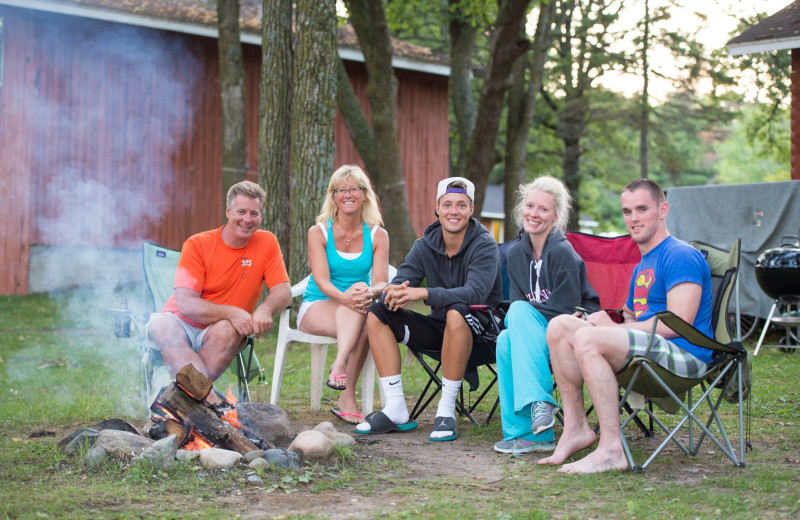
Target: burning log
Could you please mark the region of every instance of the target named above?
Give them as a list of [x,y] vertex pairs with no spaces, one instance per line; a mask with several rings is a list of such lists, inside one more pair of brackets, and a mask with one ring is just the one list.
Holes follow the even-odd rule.
[[186,364],[176,375],[176,383],[196,400],[201,402],[205,400],[212,388],[212,381],[203,374],[196,370],[192,364]]
[[160,392],[151,406],[151,410],[156,414],[167,418],[168,423],[170,418],[187,427],[193,429],[212,445],[231,449],[244,455],[259,448],[244,433],[219,416],[214,409],[195,399],[182,389],[175,383],[171,383]]
[[153,439],[161,439],[174,434],[177,438],[177,446],[184,446],[188,439],[191,431],[191,427],[180,423],[172,419],[165,419],[163,420],[153,421],[147,432],[148,436]]

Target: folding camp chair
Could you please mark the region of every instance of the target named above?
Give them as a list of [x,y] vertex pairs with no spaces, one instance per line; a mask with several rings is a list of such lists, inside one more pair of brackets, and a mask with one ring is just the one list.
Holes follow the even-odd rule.
[[[743,400],[749,396],[749,374],[747,353],[740,343],[733,341],[726,317],[731,296],[738,275],[740,242],[737,238],[729,252],[700,242],[692,242],[693,246],[703,253],[710,266],[713,283],[712,320],[714,339],[709,338],[669,311],[658,313],[653,326],[653,335],[659,319],[679,335],[694,344],[714,351],[713,364],[703,378],[682,378],[644,357],[635,357],[616,376],[625,391],[620,401],[621,408],[626,402],[633,404],[633,392],[644,395],[634,407],[636,412],[621,423],[623,445],[630,467],[635,471],[643,471],[672,440],[685,454],[696,455],[706,437],[710,438],[719,449],[738,467],[744,467],[745,438],[743,424]],[[640,411],[645,413],[668,435],[640,467],[636,465],[625,438],[625,427]],[[739,453],[733,448],[718,412],[723,397],[738,404]],[[672,429],[657,417],[652,408],[646,408],[645,403],[654,403],[666,411],[675,410],[683,416]],[[688,425],[688,446],[678,439],[677,435],[684,425]],[[708,405],[708,418],[699,417],[703,403]],[[702,430],[701,437],[694,443],[694,425]],[[700,398],[693,402],[693,389],[700,388]],[[714,401],[710,395],[714,389],[721,390]],[[717,435],[711,432],[716,426]]]
[[[641,254],[637,244],[627,235],[608,237],[577,232],[567,232],[567,239],[584,262],[588,280],[600,298],[601,309],[621,309],[625,304],[628,295],[630,278],[634,269],[641,259]],[[634,422],[647,437],[652,434],[653,424],[645,425],[638,417],[634,417]],[[629,415],[634,411],[626,404],[624,408]],[[563,425],[563,418],[560,411],[556,417]],[[594,410],[592,405],[586,411],[587,417]]]
[[[154,373],[157,367],[163,366],[159,348],[147,339],[145,329],[151,313],[160,311],[172,293],[176,270],[180,252],[161,247],[145,242],[143,246],[143,269],[144,273],[143,294],[144,311],[140,318],[130,312],[130,319],[135,329],[140,348],[139,383],[140,393],[144,401],[145,409],[149,413],[149,399],[151,395]],[[229,368],[237,378],[239,399],[245,401],[250,401],[249,382],[259,375],[260,366],[253,349],[253,338],[249,337]]]
[[[475,418],[474,413],[483,400],[497,383],[497,373],[494,365],[496,361],[494,344],[490,347],[483,344],[476,344],[473,348],[467,363],[467,371],[465,375],[465,380],[470,381],[469,373],[477,375],[478,368],[483,367],[489,372],[490,381],[484,388],[475,401],[468,405],[464,404],[464,391],[463,384],[456,402],[456,411],[468,417],[473,424],[480,426],[479,421]],[[429,379],[410,413],[411,420],[417,419],[441,390],[442,384],[439,374],[441,366],[441,352],[408,348],[409,352],[413,354],[428,375]],[[489,316],[486,321],[493,326],[495,335],[499,333],[503,325],[503,320],[507,303],[494,309],[484,305],[472,305],[471,309],[477,313],[483,313]],[[507,260],[506,256],[508,248],[520,240],[519,236],[511,240],[499,245],[500,267],[504,299],[508,298],[509,291],[508,286]],[[488,425],[499,405],[499,395],[489,412],[484,424]],[[479,389],[479,378],[470,384],[469,393]],[[435,367],[431,367],[424,357],[432,358],[436,363]]]

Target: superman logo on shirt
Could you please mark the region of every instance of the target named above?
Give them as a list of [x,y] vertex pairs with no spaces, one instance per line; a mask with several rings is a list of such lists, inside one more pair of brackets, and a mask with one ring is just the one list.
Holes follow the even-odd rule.
[[633,303],[633,307],[632,311],[637,319],[648,310],[648,294],[655,281],[654,269],[650,268],[642,271],[637,275],[634,286]]

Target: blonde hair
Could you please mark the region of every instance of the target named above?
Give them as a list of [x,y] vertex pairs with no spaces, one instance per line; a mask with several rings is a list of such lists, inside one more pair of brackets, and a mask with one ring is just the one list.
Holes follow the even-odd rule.
[[261,211],[263,212],[265,205],[265,201],[266,197],[265,192],[261,186],[250,181],[242,181],[231,186],[227,193],[227,208],[232,208],[236,196],[241,194],[251,198],[258,199],[260,202]]
[[333,191],[339,184],[348,179],[352,179],[365,192],[365,199],[362,205],[361,214],[362,221],[366,223],[371,227],[374,225],[383,225],[383,221],[379,209],[377,196],[372,188],[371,182],[363,170],[358,165],[345,165],[338,168],[332,175],[326,193],[321,213],[316,218],[316,222],[323,222],[329,219],[335,219],[338,213],[338,208],[333,197]]
[[520,185],[517,193],[518,199],[514,209],[514,215],[518,227],[522,227],[523,222],[522,213],[526,197],[531,190],[537,190],[549,194],[554,198],[555,204],[555,210],[557,218],[553,225],[565,232],[572,207],[572,199],[566,187],[560,179],[547,175],[543,175],[528,183]]

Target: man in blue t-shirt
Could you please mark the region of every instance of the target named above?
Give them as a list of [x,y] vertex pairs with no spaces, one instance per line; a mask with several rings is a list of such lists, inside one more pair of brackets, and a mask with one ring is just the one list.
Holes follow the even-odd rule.
[[[617,323],[604,311],[587,315],[562,315],[551,320],[547,333],[553,371],[562,397],[565,423],[562,435],[552,456],[540,460],[538,464],[559,465],[579,451],[589,448],[597,441],[597,436],[589,425],[583,408],[583,386],[585,382],[600,424],[600,438],[596,449],[584,458],[563,466],[559,471],[569,473],[590,473],[629,469],[623,449],[619,426],[618,385],[615,374],[635,355],[643,355],[648,344],[655,314],[667,309],[711,337],[712,284],[709,266],[700,252],[688,244],[669,235],[665,221],[669,208],[662,189],[652,180],[640,179],[628,184],[621,193],[621,206],[627,230],[640,249],[643,258],[632,273],[629,295],[622,313],[623,322]],[[655,343],[647,357],[677,374],[687,377],[701,377],[712,360],[710,351],[688,342],[659,321]]]

